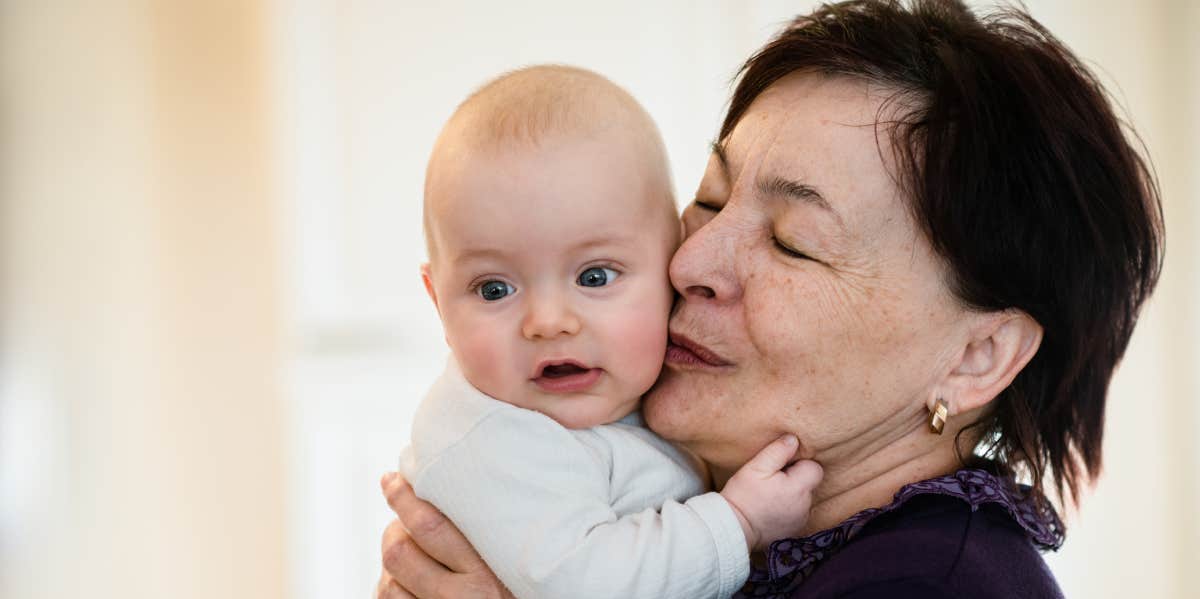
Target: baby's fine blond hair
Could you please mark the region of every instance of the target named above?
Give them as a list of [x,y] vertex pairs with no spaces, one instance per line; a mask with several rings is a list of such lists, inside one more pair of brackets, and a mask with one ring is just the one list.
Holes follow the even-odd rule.
[[427,249],[431,262],[435,255],[431,204],[436,194],[431,186],[440,156],[448,144],[465,145],[477,150],[494,151],[514,146],[539,144],[550,138],[583,137],[615,132],[625,136],[633,150],[639,153],[652,180],[661,185],[663,199],[674,219],[675,207],[666,151],[659,130],[646,110],[624,89],[597,73],[581,68],[563,65],[536,65],[508,72],[486,83],[462,102],[444,126],[434,147],[427,167],[424,192],[423,221]]

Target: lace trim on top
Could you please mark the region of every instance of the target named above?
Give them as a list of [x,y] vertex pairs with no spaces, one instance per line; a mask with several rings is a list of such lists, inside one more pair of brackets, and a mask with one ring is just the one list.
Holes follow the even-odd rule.
[[861,511],[834,527],[803,538],[784,539],[773,542],[767,550],[767,568],[753,567],[746,585],[733,597],[786,597],[796,590],[812,573],[819,564],[834,554],[849,540],[858,534],[868,522],[881,515],[895,510],[914,497],[931,494],[955,497],[968,503],[973,511],[986,504],[996,504],[1002,507],[1027,534],[1040,550],[1057,550],[1064,542],[1064,528],[1057,514],[1044,501],[1041,508],[1025,485],[1017,486],[1005,479],[980,469],[964,469],[953,474],[906,485],[896,493],[892,502],[886,506]]

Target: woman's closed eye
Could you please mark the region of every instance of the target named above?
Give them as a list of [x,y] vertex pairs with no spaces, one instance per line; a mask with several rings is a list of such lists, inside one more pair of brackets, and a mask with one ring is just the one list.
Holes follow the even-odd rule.
[[810,260],[814,260],[809,256],[786,245],[779,240],[778,237],[772,236],[772,240],[775,246],[780,252],[789,257],[797,259]]
[[698,199],[694,199],[692,203],[697,207],[705,210],[715,212],[719,212],[722,208],[722,206],[704,201]]

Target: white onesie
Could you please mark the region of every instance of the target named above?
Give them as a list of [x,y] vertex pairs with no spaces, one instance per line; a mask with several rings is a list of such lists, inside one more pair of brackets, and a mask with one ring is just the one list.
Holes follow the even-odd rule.
[[731,507],[717,492],[706,492],[698,463],[647,429],[636,411],[618,422],[583,430],[569,430],[543,414],[495,400],[469,385],[452,358],[423,401],[415,415],[411,445],[402,453],[400,469],[419,497],[431,502],[457,525],[508,589],[519,599],[552,598],[724,598],[743,586],[750,568],[745,536]]

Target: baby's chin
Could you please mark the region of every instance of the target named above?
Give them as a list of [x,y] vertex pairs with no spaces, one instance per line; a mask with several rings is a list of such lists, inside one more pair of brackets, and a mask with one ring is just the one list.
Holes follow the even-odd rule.
[[561,399],[559,403],[546,410],[538,410],[568,429],[579,430],[617,422],[640,408],[640,398],[608,398],[594,395],[586,397],[566,397]]

